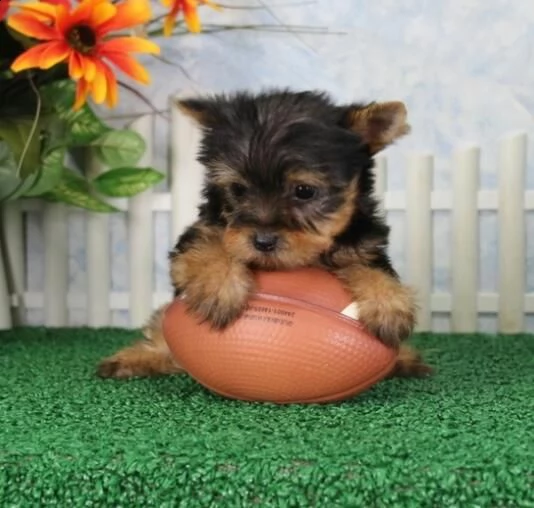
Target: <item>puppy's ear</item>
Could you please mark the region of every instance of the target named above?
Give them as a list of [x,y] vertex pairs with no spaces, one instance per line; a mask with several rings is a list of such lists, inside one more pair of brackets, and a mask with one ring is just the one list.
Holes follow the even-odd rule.
[[356,105],[352,105],[345,109],[345,113],[343,117],[343,125],[360,135],[369,147],[371,154],[375,154],[394,142],[396,140],[410,132],[410,127],[407,123],[407,110],[405,106],[402,102],[395,101],[391,102],[373,103],[366,106]]
[[190,117],[203,127],[211,127],[217,120],[217,111],[213,100],[201,98],[190,98],[188,99],[178,99],[176,102],[178,109],[184,114]]

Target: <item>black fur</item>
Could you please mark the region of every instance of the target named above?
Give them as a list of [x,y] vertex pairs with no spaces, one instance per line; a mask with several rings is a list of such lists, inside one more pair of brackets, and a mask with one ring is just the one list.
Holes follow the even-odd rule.
[[198,160],[210,170],[222,164],[234,169],[249,180],[255,186],[262,185],[264,190],[277,193],[282,174],[289,167],[299,166],[336,176],[339,183],[352,177],[355,171],[371,164],[368,153],[360,137],[344,127],[345,109],[334,105],[324,94],[308,92],[294,93],[282,91],[258,94],[239,93],[232,96],[217,96],[210,100],[183,101],[185,106],[194,108],[203,117],[205,132]]
[[[389,228],[379,214],[374,196],[373,156],[409,131],[406,108],[402,102],[394,101],[367,105],[353,104],[337,106],[324,93],[282,91],[256,94],[246,93],[180,101],[180,107],[204,128],[199,158],[207,171],[197,221],[180,236],[170,256],[170,273],[176,296],[181,295],[187,311],[217,330],[223,330],[246,312],[249,299],[255,290],[254,270],[287,270],[309,267],[321,267],[334,273],[359,305],[359,322],[388,347],[397,349],[415,328],[416,310],[411,292],[400,283],[387,254]],[[146,340],[121,351],[101,364],[98,372],[105,377],[126,377],[174,372],[162,331],[163,308],[158,310],[145,330]],[[394,374],[421,376],[430,371],[414,350],[404,348],[399,355]],[[157,347],[146,348],[147,343]]]
[[[369,148],[359,134],[347,126],[350,111],[365,107],[362,103],[338,107],[325,93],[280,91],[275,90],[256,94],[241,92],[234,94],[182,101],[181,105],[198,120],[204,130],[198,160],[207,168],[207,176],[203,192],[203,201],[199,211],[199,220],[207,226],[224,228],[230,221],[233,227],[258,225],[272,229],[301,230],[313,230],[318,221],[336,214],[344,201],[344,193],[351,181],[358,177],[355,213],[345,230],[336,237],[332,251],[323,253],[321,259],[328,264],[337,248],[356,247],[367,240],[377,240],[376,266],[394,274],[386,252],[389,229],[377,212],[377,204],[373,196],[374,186],[373,161]],[[287,173],[297,168],[320,176],[326,183],[320,190],[320,195],[310,203],[295,203],[291,191],[285,185]],[[175,252],[183,251],[195,237],[194,226],[179,239]],[[241,183],[222,188],[215,177],[222,172],[231,179],[233,174]],[[261,217],[257,211],[262,206],[269,211]]]

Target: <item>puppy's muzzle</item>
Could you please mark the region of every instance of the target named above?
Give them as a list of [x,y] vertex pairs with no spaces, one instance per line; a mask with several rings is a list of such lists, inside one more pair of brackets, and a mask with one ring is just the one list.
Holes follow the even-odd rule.
[[255,249],[261,252],[271,252],[275,250],[277,246],[279,239],[278,235],[274,233],[270,232],[257,232],[253,234],[252,241]]

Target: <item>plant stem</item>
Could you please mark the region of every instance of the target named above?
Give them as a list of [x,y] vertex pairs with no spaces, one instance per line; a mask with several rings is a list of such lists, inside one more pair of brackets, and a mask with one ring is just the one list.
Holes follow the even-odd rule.
[[[256,6],[252,5],[253,6],[239,5],[230,5],[218,3],[217,5],[223,9],[234,10],[264,10],[266,7],[263,5]],[[281,3],[271,6],[274,7],[294,7],[306,5],[311,5],[317,3],[313,0],[308,1],[290,2],[285,3]]]
[[[318,26],[296,25],[295,26],[271,25],[266,24],[262,25],[229,25],[205,24],[202,33],[206,34],[213,33],[242,30],[244,31],[251,30],[275,33],[286,33],[290,35],[297,33],[319,35],[346,35],[347,32],[331,31],[327,28]],[[158,37],[163,35],[163,29],[155,29],[147,32],[148,37]],[[182,27],[182,30],[174,32],[170,35],[175,36],[187,35],[191,32]]]
[[20,177],[20,173],[22,168],[23,163],[30,145],[33,137],[36,133],[36,130],[40,119],[41,107],[41,98],[39,92],[36,87],[31,76],[28,74],[28,79],[31,87],[36,96],[37,102],[35,114],[31,129],[27,140],[23,148],[16,172],[16,175]]
[[137,90],[132,86],[118,79],[118,84],[133,94],[146,104],[150,108],[154,114],[161,116],[164,119],[168,121],[170,119],[162,113],[160,109],[159,111],[150,100],[144,96],[141,92]]

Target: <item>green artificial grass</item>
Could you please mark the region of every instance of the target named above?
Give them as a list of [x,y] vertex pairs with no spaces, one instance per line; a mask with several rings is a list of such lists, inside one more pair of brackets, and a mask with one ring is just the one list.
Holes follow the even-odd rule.
[[101,380],[92,375],[97,361],[136,336],[133,332],[109,329],[98,331],[79,329],[24,329],[0,333],[0,507],[58,506],[63,507],[303,507],[534,507],[534,336],[507,337],[435,335],[417,336],[413,342],[429,350],[427,358],[438,370],[432,379],[384,381],[351,401],[329,405],[292,406],[246,403],[219,398],[184,376],[124,381]]

